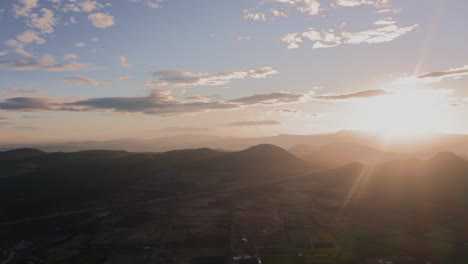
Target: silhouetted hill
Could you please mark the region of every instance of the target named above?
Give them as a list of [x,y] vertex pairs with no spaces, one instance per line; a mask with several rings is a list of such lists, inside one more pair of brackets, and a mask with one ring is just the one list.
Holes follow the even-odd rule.
[[404,208],[414,206],[433,206],[441,203],[450,208],[454,208],[468,205],[468,162],[455,154],[447,152],[442,152],[427,160],[410,159],[404,160],[396,160],[383,163],[379,165],[366,165],[359,168],[355,167],[352,169],[347,166],[328,171],[322,175],[322,179],[329,184],[329,188],[340,188],[348,192],[359,193],[359,198],[375,202],[380,202],[390,204]]
[[17,160],[30,158],[40,156],[46,154],[45,152],[35,149],[23,148],[21,149],[17,149],[1,152],[0,153],[0,160]]
[[310,165],[282,148],[273,145],[265,144],[261,144],[238,152],[224,153],[216,157],[191,164],[188,168],[210,171],[224,171],[244,173],[260,173],[264,174],[269,173],[287,173],[303,171],[311,167]]

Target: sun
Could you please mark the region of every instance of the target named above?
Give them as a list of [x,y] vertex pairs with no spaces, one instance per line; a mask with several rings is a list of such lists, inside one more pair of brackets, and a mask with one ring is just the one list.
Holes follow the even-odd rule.
[[413,138],[415,139],[429,136],[446,131],[448,112],[447,101],[448,91],[425,88],[418,88],[406,87],[403,89],[387,89],[387,95],[370,98],[364,102],[357,104],[353,118],[363,130],[375,131],[390,139]]

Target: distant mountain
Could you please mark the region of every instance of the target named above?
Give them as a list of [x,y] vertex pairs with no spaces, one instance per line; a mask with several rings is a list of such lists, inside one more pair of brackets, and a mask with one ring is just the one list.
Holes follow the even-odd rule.
[[318,167],[339,167],[353,162],[370,163],[377,163],[394,159],[400,159],[405,156],[381,151],[372,148],[350,143],[333,143],[321,146],[296,145],[288,151]]
[[[1,145],[0,149],[5,150],[19,148],[30,147],[49,152],[63,151],[68,152],[97,149],[116,150],[125,150],[131,152],[163,152],[180,149],[193,149],[204,148],[219,149],[231,151],[237,151],[261,144],[272,144],[286,149],[290,149],[297,145],[308,145],[313,147],[328,146],[326,145],[337,146],[341,145],[346,146],[341,148],[348,148],[347,145],[366,147],[387,153],[405,153],[409,155],[420,157],[426,157],[442,151],[450,151],[458,154],[463,153],[468,154],[468,135],[453,135],[447,134],[433,135],[427,138],[399,139],[390,139],[375,133],[356,131],[343,130],[335,133],[308,135],[290,135],[284,134],[275,136],[243,138],[224,137],[204,135],[181,135],[151,139],[133,139],[129,138],[104,141],[91,141],[25,145],[19,144]],[[337,151],[342,153],[342,149]]]

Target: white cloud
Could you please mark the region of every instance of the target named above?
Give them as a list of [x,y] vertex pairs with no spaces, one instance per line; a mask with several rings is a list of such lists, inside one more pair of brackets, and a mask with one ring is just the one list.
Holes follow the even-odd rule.
[[399,13],[403,11],[403,9],[399,8],[397,9],[381,9],[376,11],[376,13],[381,14],[394,14]]
[[24,43],[30,43],[35,42],[38,44],[43,44],[47,41],[39,36],[37,32],[32,31],[28,30],[23,33],[16,36],[18,40]]
[[[287,34],[281,37],[282,41],[288,44],[288,49],[297,49],[304,39],[310,39],[313,43],[313,48],[325,48],[338,46],[344,44],[360,44],[364,43],[371,44],[382,43],[392,41],[407,34],[419,26],[418,25],[414,25],[406,27],[400,27],[394,24],[384,24],[380,27],[375,28],[358,32],[349,32],[342,30],[338,32],[333,29],[318,31],[312,28],[307,31]],[[391,20],[384,20],[388,23],[391,23]]]
[[285,12],[277,10],[277,9],[272,8],[271,10],[270,8],[270,10],[274,16],[279,17],[287,18],[288,16]]
[[102,28],[106,28],[110,26],[114,25],[114,18],[112,15],[101,13],[93,13],[88,16],[88,18],[92,23],[95,27]]
[[135,66],[133,65],[128,63],[128,60],[126,56],[120,56],[120,63],[122,67],[126,67],[127,68]]
[[320,7],[321,5],[319,1],[317,0],[273,0],[273,2],[277,2],[291,5],[297,7],[295,8],[301,12],[305,12],[309,15],[318,15],[320,11]]
[[382,8],[391,6],[391,4],[390,0],[336,0],[335,5],[338,6],[347,7],[351,7],[363,5],[370,5],[374,6],[378,8]]
[[244,10],[244,19],[256,21],[266,21],[266,14],[264,13],[253,13],[249,10]]

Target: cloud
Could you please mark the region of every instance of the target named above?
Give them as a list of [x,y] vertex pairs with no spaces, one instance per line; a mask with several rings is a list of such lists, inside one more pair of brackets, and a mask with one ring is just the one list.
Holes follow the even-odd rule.
[[404,86],[413,85],[429,84],[432,83],[440,82],[446,79],[455,79],[462,78],[468,75],[468,65],[463,65],[465,66],[450,69],[445,71],[425,73],[426,74],[408,76],[400,78],[394,81],[394,85]]
[[278,125],[282,123],[272,120],[260,120],[258,121],[245,121],[235,122],[227,124],[227,126],[255,126],[272,125]]
[[206,131],[211,130],[210,128],[192,127],[168,127],[159,130],[157,131],[164,132],[169,132],[186,131]]
[[49,34],[54,32],[54,27],[57,23],[57,21],[54,15],[53,11],[50,11],[52,10],[45,8],[43,8],[40,10],[42,14],[41,16],[39,13],[32,13],[29,17],[27,24],[29,26],[40,30],[42,32],[40,33],[45,33]]
[[447,70],[449,71],[435,72],[428,73],[418,76],[419,79],[426,79],[437,82],[442,80],[446,78],[452,78],[466,76],[468,75],[468,65],[467,65],[457,68]]
[[73,45],[76,47],[81,47],[79,48],[86,46],[86,43],[82,42],[79,42]]
[[66,101],[60,98],[24,97],[20,97],[10,98],[0,101],[0,109],[15,111],[92,111],[112,111],[126,113],[139,113],[163,116],[171,116],[185,114],[190,114],[215,110],[240,109],[247,106],[267,104],[270,105],[276,105],[304,102],[310,99],[308,92],[295,94],[283,92],[255,95],[226,101],[216,100],[195,101],[185,100],[175,100],[171,90],[161,89],[153,89],[147,96],[135,97],[114,97],[94,98],[71,101]]
[[239,33],[232,33],[233,36],[238,40],[249,40],[253,38],[249,36],[241,36],[237,34]]
[[36,116],[28,115],[25,115],[21,116],[21,118],[28,119],[50,119],[50,117]]
[[266,66],[264,67],[259,67],[232,72],[226,72],[214,74],[215,73],[202,73],[188,72],[180,70],[164,70],[153,73],[153,77],[157,79],[156,81],[151,81],[145,82],[145,86],[161,86],[173,88],[187,88],[205,86],[217,86],[229,84],[232,80],[250,78],[266,78],[278,73],[279,72],[270,67]]
[[100,86],[105,85],[110,83],[112,81],[102,81],[100,82],[96,80],[83,76],[76,76],[74,77],[68,77],[63,80],[65,82],[70,84],[85,85],[89,85]]
[[126,68],[135,66],[133,65],[128,63],[128,61],[126,56],[120,56],[120,63],[122,67],[126,67]]
[[121,76],[116,79],[118,80],[125,80],[133,78],[132,76]]
[[114,25],[114,17],[111,15],[103,13],[93,13],[88,16],[88,18],[92,23],[95,27],[102,28],[106,28],[110,26]]
[[192,95],[187,97],[186,100],[190,101],[203,102],[207,102],[211,101],[218,96],[214,95]]
[[37,2],[39,1],[37,0],[18,0],[17,2],[20,4],[13,4],[13,11],[16,18],[20,17],[29,16],[29,15],[34,7],[35,9],[38,5]]
[[338,6],[345,7],[353,7],[363,5],[371,5],[377,8],[382,8],[391,6],[391,1],[389,0],[336,0],[334,4],[335,7],[340,7]]
[[79,59],[79,56],[77,54],[73,54],[69,53],[70,54],[65,54],[63,58],[65,60],[74,60]]
[[16,36],[18,40],[24,43],[30,43],[35,42],[38,44],[43,44],[47,41],[39,36],[38,33],[30,30],[28,30],[23,33]]
[[27,95],[31,96],[32,95],[39,95],[48,93],[48,91],[43,89],[34,89],[30,87],[32,86],[27,86],[25,87],[13,87],[8,89],[8,92],[1,93],[0,99],[1,98],[5,98],[18,97]]
[[151,8],[160,8],[163,7],[159,4],[165,0],[129,0],[130,2],[141,3]]
[[304,39],[310,39],[313,43],[313,48],[322,48],[335,47],[344,44],[363,44],[361,43],[374,44],[388,42],[392,41],[407,34],[419,26],[417,24],[406,27],[400,27],[394,24],[392,20],[386,20],[386,24],[376,28],[357,32],[348,32],[343,30],[339,31],[334,29],[324,30],[318,31],[312,28],[307,31],[287,34],[281,37],[281,41],[282,41],[288,44],[288,49],[297,49]]
[[[57,8],[64,12],[84,12],[88,13],[96,9],[102,8],[104,6],[100,4],[96,1],[86,0],[84,1],[79,1],[81,2],[73,1],[70,2],[77,2],[75,3],[68,3],[61,5],[56,5]],[[56,3],[61,1],[55,1]]]
[[399,8],[397,9],[381,9],[376,11],[376,13],[381,14],[394,14],[399,13],[403,11],[403,9]]
[[247,10],[244,10],[244,19],[248,20],[259,21],[266,21],[266,14],[264,13],[253,13],[249,10],[245,9]]
[[4,110],[25,111],[54,111],[52,110],[59,111],[57,110],[64,111],[75,111],[79,109],[79,107],[71,106],[65,106],[66,100],[58,98],[36,97],[15,97],[13,98],[8,98],[0,102],[0,109]]
[[380,89],[376,89],[374,90],[367,90],[354,93],[350,93],[335,95],[328,95],[314,96],[313,98],[317,100],[344,100],[360,98],[367,98],[371,97],[382,96],[388,94],[385,90]]
[[[290,7],[295,9],[308,15],[313,16],[318,15],[322,9],[319,0],[267,0],[261,2],[260,6],[267,4],[277,3],[286,4]],[[248,20],[259,21],[264,21],[268,20],[267,14],[263,11],[261,11],[257,8],[252,9],[246,9],[242,12],[244,12],[244,19]],[[288,16],[285,11],[281,11],[276,8],[270,8],[269,10],[273,16],[272,20],[276,19],[274,17],[280,17],[287,18]]]
[[311,92],[301,93],[279,92],[275,92],[273,93],[257,94],[250,96],[234,99],[228,102],[231,102],[243,105],[248,105],[263,104],[272,105],[292,103],[296,103],[308,101],[311,97],[313,93]]
[[292,108],[277,108],[272,111],[268,113],[273,114],[279,114],[281,117],[291,119],[308,119],[319,116],[319,114],[317,113],[307,113],[298,109]]
[[294,6],[298,11],[306,13],[309,15],[318,15],[321,9],[320,10],[321,3],[317,0],[273,0],[273,2],[276,2],[288,4]]
[[41,57],[31,57],[23,59],[15,60],[0,60],[0,68],[11,70],[25,71],[30,70],[50,71],[54,72],[63,71],[94,70],[103,69],[102,67],[93,66],[92,64],[75,62],[75,61],[64,63],[59,63],[54,56],[50,55],[46,55]]
[[14,52],[27,57],[31,57],[35,56],[31,53],[26,51],[23,44],[22,43],[18,41],[13,39],[8,39],[10,40],[6,40],[5,43],[6,45],[14,48],[15,49],[5,51],[2,53],[8,54],[6,53],[13,52]]
[[289,16],[285,13],[287,12],[280,11],[276,9],[272,8],[271,7],[270,11],[274,16],[279,17],[287,18]]

